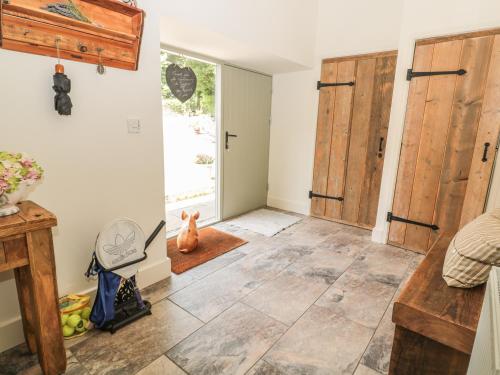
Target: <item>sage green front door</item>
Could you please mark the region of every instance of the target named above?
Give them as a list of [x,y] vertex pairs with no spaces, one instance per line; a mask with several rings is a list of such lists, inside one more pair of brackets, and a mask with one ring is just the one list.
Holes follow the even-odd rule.
[[269,76],[230,66],[222,65],[222,137],[221,141],[222,151],[222,218],[224,219],[239,215],[266,205],[267,199],[269,148],[272,84],[272,78]]

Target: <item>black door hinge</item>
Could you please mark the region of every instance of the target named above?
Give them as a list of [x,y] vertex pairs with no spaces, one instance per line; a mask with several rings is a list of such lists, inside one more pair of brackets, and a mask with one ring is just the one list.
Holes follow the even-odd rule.
[[407,81],[411,81],[412,78],[426,76],[447,75],[463,75],[467,73],[466,70],[462,69],[457,70],[453,71],[441,71],[421,72],[414,72],[412,68],[407,70],[407,75],[406,77]]
[[319,90],[324,87],[328,87],[343,86],[354,86],[355,84],[355,83],[351,81],[352,82],[334,83],[325,83],[318,81],[317,82],[317,90]]
[[311,199],[314,197],[319,198],[330,199],[335,200],[342,201],[345,199],[342,197],[338,197],[330,196],[314,193],[311,191],[309,191],[309,199]]
[[415,221],[399,217],[393,215],[392,212],[388,212],[387,215],[387,221],[389,222],[393,221],[397,221],[409,224],[421,226],[429,228],[435,231],[439,230],[438,226],[434,224],[429,224]]

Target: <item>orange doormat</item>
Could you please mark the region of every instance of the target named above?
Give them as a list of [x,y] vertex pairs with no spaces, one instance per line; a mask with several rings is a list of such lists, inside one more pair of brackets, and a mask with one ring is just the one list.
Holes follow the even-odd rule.
[[171,260],[172,270],[175,274],[179,274],[208,261],[247,243],[247,241],[234,236],[211,227],[207,227],[199,230],[199,244],[197,249],[190,253],[184,254],[177,249],[176,236],[167,240],[167,252],[168,256]]

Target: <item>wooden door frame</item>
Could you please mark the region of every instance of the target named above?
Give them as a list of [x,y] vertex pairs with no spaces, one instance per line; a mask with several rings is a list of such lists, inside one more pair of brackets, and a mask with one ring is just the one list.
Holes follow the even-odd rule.
[[439,43],[456,40],[461,40],[465,39],[496,35],[500,34],[500,28],[492,28],[488,29],[476,31],[466,32],[455,34],[451,34],[440,36],[426,38],[416,39],[415,42],[415,47],[418,46]]
[[340,62],[354,60],[359,60],[376,58],[383,57],[398,56],[398,50],[386,50],[388,51],[375,52],[355,55],[335,57],[331,58],[326,58],[322,60],[322,65],[328,63]]

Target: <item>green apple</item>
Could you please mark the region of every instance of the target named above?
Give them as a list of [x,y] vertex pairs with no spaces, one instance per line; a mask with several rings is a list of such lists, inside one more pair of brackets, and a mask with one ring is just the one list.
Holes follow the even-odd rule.
[[84,321],[85,320],[81,319],[78,324],[75,328],[76,332],[80,333],[85,331],[86,330]]
[[69,316],[69,317],[67,320],[67,325],[73,328],[77,327],[82,320],[81,316],[79,315],[73,314]]
[[82,313],[82,309],[79,309],[74,311],[70,314],[75,315],[80,315],[80,317]]
[[81,316],[83,319],[88,320],[90,316],[91,312],[91,308],[89,307],[85,307],[82,311]]
[[83,319],[85,329],[88,330],[90,326],[90,321],[85,319]]
[[75,331],[75,329],[73,327],[66,325],[64,326],[63,327],[63,336],[65,337],[69,337],[73,335]]
[[62,314],[61,317],[61,324],[62,326],[66,325],[67,321],[69,317],[69,315],[67,314]]

